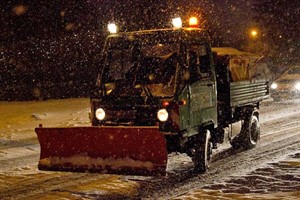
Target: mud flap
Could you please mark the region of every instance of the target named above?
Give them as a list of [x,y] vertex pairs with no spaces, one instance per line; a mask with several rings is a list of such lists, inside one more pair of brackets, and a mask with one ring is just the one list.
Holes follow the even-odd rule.
[[64,171],[95,172],[121,174],[148,175],[166,175],[167,157],[166,142],[164,137],[157,127],[80,127],[58,128],[35,128],[41,148],[40,158],[38,166],[40,170]]

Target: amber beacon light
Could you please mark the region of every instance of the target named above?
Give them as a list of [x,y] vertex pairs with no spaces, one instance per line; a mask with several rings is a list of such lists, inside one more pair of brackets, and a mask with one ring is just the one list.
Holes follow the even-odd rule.
[[197,28],[198,26],[198,19],[195,17],[191,17],[189,20],[189,27],[193,28]]

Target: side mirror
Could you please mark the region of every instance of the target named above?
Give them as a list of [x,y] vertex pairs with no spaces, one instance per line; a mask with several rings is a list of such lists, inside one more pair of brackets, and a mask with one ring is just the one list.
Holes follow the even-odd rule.
[[96,84],[94,84],[98,87],[102,86],[101,85],[101,80],[100,73],[98,73],[96,81]]

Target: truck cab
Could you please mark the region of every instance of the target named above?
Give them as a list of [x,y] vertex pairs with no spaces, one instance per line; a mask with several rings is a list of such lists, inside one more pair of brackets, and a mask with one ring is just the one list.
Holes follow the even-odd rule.
[[93,125],[100,125],[145,126],[154,126],[158,125],[161,131],[167,135],[173,135],[184,134],[188,137],[197,134],[199,125],[209,125],[216,128],[217,122],[217,105],[215,72],[209,37],[206,31],[198,28],[186,28],[178,30],[170,29],[124,33],[111,35],[107,39],[103,54],[103,60],[98,79],[98,86],[92,99],[92,113],[96,113],[97,108],[102,108],[105,113],[105,117],[100,121],[95,114],[91,117]]

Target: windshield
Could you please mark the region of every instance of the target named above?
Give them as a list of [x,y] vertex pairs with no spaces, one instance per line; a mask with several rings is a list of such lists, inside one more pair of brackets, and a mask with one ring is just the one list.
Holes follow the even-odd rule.
[[111,38],[108,42],[108,49],[105,61],[105,68],[103,76],[103,82],[105,85],[106,93],[110,95],[110,93],[122,96],[133,95],[150,95],[163,97],[166,96],[173,96],[175,91],[175,77],[178,60],[177,59],[177,55],[179,51],[179,45],[173,41],[168,39],[162,40],[156,38],[158,37],[151,37],[141,36],[135,39],[128,37],[117,37]]

